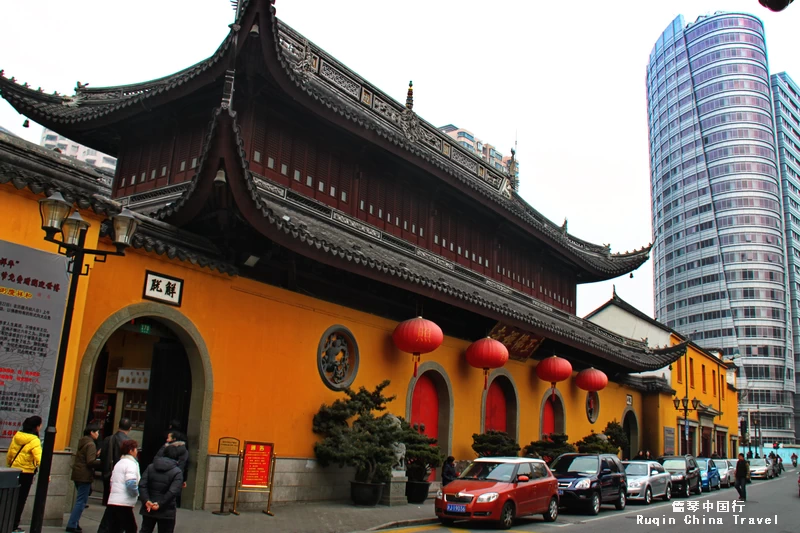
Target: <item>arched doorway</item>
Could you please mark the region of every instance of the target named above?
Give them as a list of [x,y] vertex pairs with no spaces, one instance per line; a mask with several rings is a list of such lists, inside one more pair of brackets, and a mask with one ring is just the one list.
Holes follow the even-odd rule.
[[628,439],[628,446],[622,450],[623,459],[630,459],[634,457],[638,454],[640,448],[639,443],[639,430],[638,421],[635,412],[628,407],[623,414],[623,430]]
[[552,390],[548,388],[543,397],[540,412],[540,433],[542,438],[554,433],[558,434],[562,434],[566,433],[566,425],[564,403],[560,393],[557,389],[554,395]]
[[176,309],[165,305],[147,302],[130,306],[114,314],[103,323],[92,338],[82,359],[70,445],[75,447],[87,422],[99,419],[107,433],[115,431],[120,417],[130,418],[133,424],[131,437],[140,442],[143,463],[148,462],[163,441],[167,426],[172,419],[180,421],[188,438],[186,443],[190,453],[190,466],[182,500],[182,507],[198,509],[202,507],[205,493],[209,422],[213,395],[210,358],[204,342],[194,324]]
[[516,440],[518,438],[519,416],[518,393],[512,377],[506,369],[497,369],[489,376],[489,385],[482,398],[481,433],[491,430],[504,432]]
[[424,434],[437,439],[439,448],[448,456],[451,452],[453,417],[453,403],[452,388],[448,377],[442,366],[433,361],[427,361],[419,365],[418,377],[412,378],[409,384],[406,403],[406,418],[412,425],[417,424],[424,425]]

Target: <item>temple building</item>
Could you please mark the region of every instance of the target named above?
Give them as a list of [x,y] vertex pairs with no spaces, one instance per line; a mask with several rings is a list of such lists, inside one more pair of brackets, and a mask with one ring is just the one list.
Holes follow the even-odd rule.
[[[87,423],[101,422],[107,435],[122,417],[132,418],[144,465],[151,459],[172,419],[186,427],[191,460],[183,506],[212,509],[219,505],[224,458],[216,452],[223,437],[274,443],[277,456],[273,501],[336,499],[348,495],[352,471],[320,467],[314,459],[311,419],[320,406],[341,397],[343,387],[372,387],[389,378],[393,412],[423,426],[448,455],[473,459],[472,435],[489,429],[504,430],[524,445],[555,432],[567,432],[572,443],[615,420],[626,425],[631,443],[624,456],[664,444],[647,436],[650,426],[674,425],[675,415],[658,407],[672,404],[673,385],[665,376],[638,374],[666,368],[687,352],[687,341],[651,346],[575,315],[575,286],[629,274],[648,260],[649,246],[624,255],[582,240],[540,214],[511,187],[508,178],[414,113],[412,92],[400,104],[279,20],[270,0],[243,1],[229,34],[212,57],[164,78],[129,86],[98,88],[79,85],[72,96],[49,95],[1,74],[0,94],[20,112],[58,134],[119,159],[112,183],[90,166],[0,134],[0,211],[8,214],[0,228],[0,244],[57,257],[58,246],[44,240],[38,202],[59,192],[89,224],[86,247],[111,251],[118,231],[110,220],[124,208],[134,211],[138,225],[124,257],[109,257],[104,264],[90,260],[77,288],[55,443],[57,452],[48,503],[48,523],[58,524],[71,495],[63,493],[70,457]],[[415,375],[411,355],[396,348],[391,335],[400,322],[420,316],[439,325],[445,335],[441,346],[423,356]],[[505,345],[511,359],[489,374],[486,389],[482,370],[468,366],[464,353],[472,342],[488,336]],[[23,295],[31,308],[50,296],[44,283],[0,264],[6,294]],[[537,377],[536,365],[554,355],[569,362],[574,370],[555,388]],[[574,373],[592,367],[606,374],[609,386],[591,393],[579,388]],[[242,503],[259,509],[262,495],[252,494]]]

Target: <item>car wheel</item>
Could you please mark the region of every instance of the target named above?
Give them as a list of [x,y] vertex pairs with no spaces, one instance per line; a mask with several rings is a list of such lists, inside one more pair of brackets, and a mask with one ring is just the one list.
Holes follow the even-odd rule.
[[666,487],[665,492],[662,498],[664,502],[665,501],[669,501],[671,498],[672,494],[672,490],[671,485],[668,484]]
[[591,497],[588,509],[588,513],[591,515],[595,515],[599,514],[601,503],[600,497],[598,493],[594,492]]
[[500,520],[500,524],[501,528],[505,529],[509,529],[513,526],[514,520],[515,510],[514,505],[511,501],[507,501],[504,505],[501,511]]
[[625,489],[621,489],[618,495],[618,497],[615,503],[615,507],[617,510],[621,510],[625,509],[627,500],[626,499],[626,493]]
[[644,499],[644,503],[649,506],[652,502],[652,491],[650,487],[647,487]]
[[548,511],[543,514],[544,520],[548,522],[553,522],[557,519],[558,515],[558,502],[556,498],[552,496],[548,507]]
[[691,489],[689,484],[688,481],[684,484],[683,496],[686,498],[687,498],[691,496]]

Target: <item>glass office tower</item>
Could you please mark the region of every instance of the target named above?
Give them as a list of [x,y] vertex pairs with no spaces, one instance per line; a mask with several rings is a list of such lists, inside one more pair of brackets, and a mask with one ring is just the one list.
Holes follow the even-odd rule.
[[[743,13],[717,13],[687,25],[679,15],[657,40],[647,67],[647,89],[651,175],[655,308],[656,319],[685,334],[708,350],[718,350],[739,366],[740,415],[751,420],[751,431],[757,419],[762,442],[794,443],[794,365],[788,307],[783,201],[776,155],[776,137],[764,30],[760,19]],[[708,382],[695,375],[694,383]]]
[[789,299],[792,321],[793,336],[792,341],[795,360],[795,404],[794,425],[796,436],[799,440],[798,429],[800,425],[800,397],[796,396],[800,381],[797,360],[800,355],[800,87],[785,72],[771,76],[771,84],[775,107],[775,114],[778,145],[778,158],[782,187],[784,214],[784,221],[787,255],[787,270],[789,285]]

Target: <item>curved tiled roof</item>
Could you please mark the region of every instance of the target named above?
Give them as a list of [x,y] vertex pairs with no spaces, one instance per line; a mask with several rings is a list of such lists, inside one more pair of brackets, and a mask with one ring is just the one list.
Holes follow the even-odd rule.
[[[270,7],[261,10],[261,16],[269,18],[271,28],[263,28],[260,33],[273,40],[273,46],[264,46],[282,66],[282,72],[272,74],[287,78],[303,94],[322,105],[364,129],[364,134],[373,133],[453,177],[499,206],[526,229],[559,251],[583,271],[580,282],[596,281],[620,276],[638,268],[649,258],[650,246],[631,252],[612,254],[609,246],[592,244],[577,238],[536,211],[509,186],[508,179],[407,108],[392,99],[275,17],[275,10],[267,0],[250,0],[243,3],[237,23],[232,25],[230,33],[212,56],[187,69],[166,77],[139,84],[116,87],[94,88],[79,86],[73,96],[48,95],[4,77],[0,70],[0,93],[19,111],[57,131],[60,125],[79,125],[85,129],[96,119],[111,115],[131,106],[190,83],[213,66],[220,68],[221,61],[232,48],[242,24],[251,24],[259,5]],[[180,207],[178,202],[159,214],[159,218]]]
[[[0,134],[0,184],[10,184],[19,189],[27,189],[36,194],[50,194],[57,191],[69,202],[83,209],[90,209],[99,215],[110,217],[120,212],[123,206],[109,198],[110,188],[105,176],[92,167],[76,160],[39,147],[22,139]],[[224,260],[214,245],[206,239],[151,218],[138,215],[139,225],[132,242],[132,247],[183,261],[231,275],[237,275],[237,268]],[[100,236],[108,236],[113,232],[110,222],[107,218],[102,224]]]

